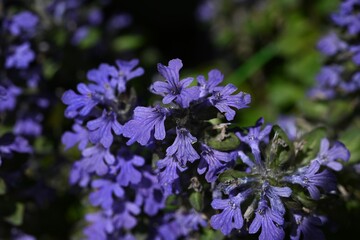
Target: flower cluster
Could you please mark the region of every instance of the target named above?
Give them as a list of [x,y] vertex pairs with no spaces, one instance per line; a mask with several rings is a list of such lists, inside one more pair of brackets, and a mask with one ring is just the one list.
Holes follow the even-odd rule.
[[337,160],[348,161],[350,157],[350,153],[344,145],[337,141],[331,146],[328,138],[322,138],[318,148],[310,147],[309,138],[306,134],[291,141],[285,132],[277,125],[273,126],[267,125],[262,130],[263,121],[261,117],[255,125],[236,133],[241,141],[241,145],[236,151],[240,161],[233,168],[226,171],[220,175],[218,184],[215,190],[219,192],[210,205],[221,212],[211,217],[211,225],[226,235],[237,234],[231,230],[237,230],[243,235],[256,233],[261,229],[259,239],[284,239],[287,226],[292,227],[290,239],[312,238],[325,239],[319,227],[325,220],[320,218],[315,203],[327,194],[333,194],[337,191],[335,174],[332,172],[341,170],[342,164]]
[[[162,239],[176,239],[199,232],[200,227],[211,226],[228,236],[239,234],[244,235],[259,233],[259,239],[284,239],[286,230],[291,227],[291,239],[299,239],[316,233],[320,239],[323,235],[318,227],[325,221],[318,211],[316,202],[337,191],[335,173],[343,168],[338,160],[349,161],[350,154],[346,147],[338,141],[332,143],[321,135],[313,137],[313,133],[298,135],[296,128],[289,132],[287,127],[283,130],[278,126],[264,125],[264,119],[260,118],[253,127],[231,127],[230,121],[235,118],[235,110],[247,108],[251,99],[249,94],[238,92],[234,85],[220,86],[224,76],[217,70],[211,70],[208,74],[208,79],[201,75],[196,78],[197,83],[193,84],[194,78],[188,77],[180,80],[180,71],[183,65],[181,59],[173,59],[166,65],[158,64],[158,70],[164,80],[151,83],[150,92],[162,96],[162,101],[150,107],[128,105],[130,91],[126,88],[127,81],[142,75],[143,69],[137,66],[138,60],[117,61],[117,66],[103,64],[87,73],[90,84],[79,83],[77,89],[79,93],[69,90],[64,93],[62,99],[67,106],[65,116],[76,119],[72,132],[66,132],[63,136],[63,142],[67,149],[76,145],[82,152],[82,159],[74,163],[70,178],[71,183],[85,188],[90,187],[94,190],[88,195],[91,206],[102,208],[99,212],[86,215],[86,219],[91,223],[84,231],[88,238],[105,239],[116,237],[132,239],[139,230],[136,226],[152,219],[153,224],[147,224],[148,231]],[[170,200],[181,209],[175,212],[164,211],[169,205]],[[206,196],[212,198],[211,202],[206,202]],[[125,109],[134,109],[132,115]],[[153,154],[146,154],[149,149]]]
[[355,94],[360,90],[360,73],[357,68],[360,64],[360,47],[357,35],[360,31],[360,23],[358,19],[357,9],[360,5],[360,1],[355,0],[346,0],[341,3],[339,10],[331,15],[331,20],[335,25],[338,32],[332,31],[320,39],[317,46],[319,50],[326,58],[326,64],[316,76],[317,84],[314,88],[310,90],[309,95],[314,98],[321,99],[332,99],[339,96]]

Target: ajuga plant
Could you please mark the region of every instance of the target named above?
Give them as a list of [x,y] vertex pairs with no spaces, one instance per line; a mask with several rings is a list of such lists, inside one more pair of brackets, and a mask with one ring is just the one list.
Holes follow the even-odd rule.
[[[42,182],[41,177],[29,173],[29,167],[34,156],[34,149],[33,144],[38,137],[41,136],[43,115],[41,112],[49,106],[49,99],[40,92],[39,82],[41,78],[39,71],[39,66],[35,60],[37,56],[33,44],[39,25],[39,17],[35,14],[29,11],[22,11],[14,14],[9,13],[3,20],[1,28],[1,48],[0,55],[1,59],[0,82],[0,236],[11,236],[15,239],[22,236],[27,236],[16,227],[21,225],[25,206],[29,203],[35,203],[46,202],[45,193],[43,199],[36,199],[34,195],[44,193],[46,188],[41,188]],[[32,170],[36,171],[36,167]]]
[[[62,48],[66,49],[71,44],[74,50],[88,49],[88,54],[100,41],[100,28],[108,36],[114,34],[131,23],[131,18],[127,13],[112,11],[104,18],[104,9],[111,1],[63,0],[53,1],[5,1],[0,3],[1,12],[0,33],[0,62],[1,66],[0,71],[0,239],[33,239],[27,232],[35,233],[36,237],[50,235],[63,240],[67,234],[66,227],[54,234],[50,222],[49,215],[56,215],[59,222],[64,220],[64,215],[57,215],[66,204],[57,204],[68,197],[64,187],[59,187],[64,168],[64,164],[57,151],[60,140],[56,135],[59,129],[60,121],[53,119],[59,106],[56,96],[57,83],[54,79],[55,73],[69,71],[68,67],[59,70],[62,61],[67,62],[65,54]],[[62,223],[61,226],[65,226],[69,223]]]
[[360,147],[358,134],[360,127],[359,123],[360,101],[359,95],[360,91],[359,70],[360,63],[359,58],[359,48],[360,40],[359,38],[360,26],[358,18],[360,5],[360,1],[356,0],[346,0],[341,2],[338,9],[329,17],[332,24],[331,29],[326,35],[319,40],[317,47],[324,59],[324,65],[316,77],[316,84],[308,93],[309,99],[308,104],[304,104],[305,114],[310,122],[315,123],[320,123],[327,127],[328,131],[333,138],[337,138],[344,142],[351,152],[351,158],[337,178],[341,181],[342,196],[341,199],[343,209],[342,214],[336,214],[344,231],[353,231],[347,221],[359,222],[360,204],[360,190],[359,186],[360,176],[360,158],[359,151]]
[[80,83],[77,88],[79,94],[71,90],[65,92],[62,99],[67,106],[64,115],[75,120],[73,131],[63,134],[63,143],[69,148],[77,144],[82,153],[82,159],[74,163],[70,181],[83,187],[93,189],[89,196],[89,203],[100,210],[86,215],[87,225],[83,231],[88,239],[170,239],[211,237],[216,238],[250,238],[254,235],[261,239],[325,239],[321,228],[327,224],[326,212],[320,207],[337,196],[337,181],[334,172],[341,171],[343,162],[349,161],[350,153],[342,143],[328,140],[322,129],[315,129],[311,132],[293,135],[277,125],[265,124],[262,117],[252,127],[243,127],[231,122],[234,118],[237,110],[245,112],[251,101],[250,94],[239,92],[233,84],[221,85],[224,77],[218,69],[211,70],[207,77],[199,75],[194,82],[192,77],[180,78],[180,70],[183,66],[181,59],[173,59],[166,65],[158,64],[158,70],[163,79],[154,82],[150,87],[151,92],[162,97],[161,101],[155,101],[153,106],[138,106],[134,91],[125,87],[127,82],[143,73],[136,60],[116,62],[116,66],[103,64],[87,73],[90,84]]

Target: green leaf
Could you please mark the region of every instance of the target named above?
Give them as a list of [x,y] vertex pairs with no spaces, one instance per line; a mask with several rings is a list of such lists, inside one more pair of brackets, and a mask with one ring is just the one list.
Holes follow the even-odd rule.
[[347,147],[351,154],[350,157],[348,164],[352,164],[359,163],[360,159],[360,140],[359,127],[355,126],[352,126],[340,135],[339,140],[343,143],[344,143],[346,147]]
[[220,139],[217,137],[210,138],[207,140],[207,144],[211,147],[219,151],[228,151],[236,149],[240,144],[241,143],[238,137],[233,133],[228,133],[226,137],[222,140],[218,140]]
[[297,144],[297,153],[296,160],[302,164],[300,165],[308,165],[309,162],[316,157],[319,151],[320,147],[321,139],[325,138],[326,136],[326,129],[323,127],[318,127],[309,132],[304,134],[296,144]]
[[224,239],[224,235],[219,231],[216,231],[210,228],[206,228],[205,227],[204,232],[200,237],[200,240],[222,240]]
[[224,172],[219,175],[218,180],[221,182],[226,182],[234,180],[248,176],[247,175],[247,173],[245,172],[232,169],[230,169]]
[[267,153],[266,159],[266,163],[272,168],[281,168],[287,166],[292,165],[294,161],[295,152],[293,143],[289,139],[287,135],[278,125],[274,125],[270,133],[270,143],[268,146],[266,151]]
[[277,54],[277,49],[275,44],[271,43],[270,44],[266,46],[256,53],[242,65],[232,74],[223,82],[228,83],[234,83],[238,86],[247,79],[252,76]]
[[6,192],[6,185],[3,179],[1,177],[0,180],[0,195],[4,195]]
[[17,226],[21,225],[23,221],[23,217],[25,208],[23,204],[21,203],[16,203],[16,208],[14,213],[9,216],[5,218],[6,221],[12,224]]
[[311,209],[315,207],[317,203],[306,195],[304,192],[297,192],[296,194],[292,194],[294,195],[296,200],[298,200],[301,204],[307,208]]
[[191,205],[196,211],[201,212],[203,208],[204,205],[203,200],[203,194],[199,192],[192,192],[190,196],[189,201]]
[[139,35],[122,35],[121,37],[115,38],[113,42],[112,43],[112,47],[114,51],[119,52],[129,50],[133,50],[138,48],[142,46],[144,42],[143,38]]

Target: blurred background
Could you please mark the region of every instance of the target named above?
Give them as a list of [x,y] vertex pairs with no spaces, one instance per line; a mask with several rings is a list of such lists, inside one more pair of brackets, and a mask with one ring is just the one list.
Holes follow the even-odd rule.
[[[102,63],[114,64],[116,59],[129,60],[137,57],[146,74],[128,83],[136,89],[141,101],[140,105],[146,105],[154,98],[148,93],[148,88],[152,81],[158,77],[156,63],[167,64],[169,60],[176,58],[182,59],[184,66],[181,72],[181,78],[189,76],[206,75],[209,70],[217,67],[225,76],[225,82],[234,84],[242,91],[250,93],[252,97],[251,108],[239,111],[235,122],[243,126],[252,126],[259,117],[264,117],[266,122],[274,122],[282,115],[303,115],[302,105],[306,100],[306,92],[314,83],[315,77],[323,63],[323,59],[316,49],[316,42],[332,27],[329,16],[338,6],[339,0],[208,0],[176,1],[160,0],[156,1],[140,0],[135,1],[97,0],[56,0],[52,1],[40,0],[19,1],[14,0],[2,2],[3,18],[23,10],[28,10],[38,15],[40,19],[36,37],[32,40],[32,44],[37,53],[36,62],[40,69],[41,80],[38,87],[51,99],[51,107],[43,111],[43,124],[42,136],[34,140],[36,151],[35,160],[27,171],[28,181],[39,182],[36,186],[39,192],[26,197],[35,201],[26,203],[26,210],[20,213],[21,229],[42,239],[69,239],[81,231],[83,215],[87,211],[82,199],[86,194],[83,190],[70,188],[68,181],[70,165],[80,156],[76,148],[64,153],[60,138],[63,132],[71,129],[72,121],[64,117],[65,106],[61,103],[60,98],[65,90],[75,89],[77,84],[86,81],[86,72]],[[6,41],[2,39],[2,49],[6,48]],[[5,229],[0,226],[0,234]]]

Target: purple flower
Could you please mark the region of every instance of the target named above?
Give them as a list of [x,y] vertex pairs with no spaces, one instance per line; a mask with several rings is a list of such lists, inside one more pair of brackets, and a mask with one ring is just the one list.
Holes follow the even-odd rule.
[[77,45],[81,43],[84,39],[88,37],[89,33],[89,27],[87,26],[82,26],[78,28],[77,28],[72,37],[71,42],[73,45]]
[[36,238],[21,231],[21,230],[14,228],[12,229],[11,230],[11,240],[36,240]]
[[116,85],[112,84],[111,79],[118,76],[118,72],[116,68],[115,67],[108,64],[102,64],[98,65],[100,66],[96,69],[92,69],[87,72],[87,78],[91,81],[95,83],[95,85],[93,88],[97,94],[103,98],[102,101],[105,103],[109,102],[109,103],[118,101],[117,100],[115,95],[115,91]]
[[266,200],[262,199],[259,202],[258,207],[256,211],[256,215],[251,224],[249,228],[249,233],[253,234],[254,233],[258,232],[261,227],[261,232],[259,236],[259,240],[282,240],[285,234],[282,226],[284,222],[284,220],[281,214],[275,211],[268,207]]
[[17,36],[25,34],[27,36],[32,35],[35,31],[35,29],[38,23],[39,19],[36,15],[28,11],[24,11],[19,13],[18,13],[11,17],[11,18],[6,24],[9,31],[13,36]]
[[157,228],[157,229],[159,236],[160,237],[154,239],[158,239],[177,240],[182,235],[181,230],[179,227],[179,223],[176,219],[170,220],[171,218],[176,216],[176,214],[172,213],[165,215],[164,220],[165,220],[163,224]]
[[123,136],[130,138],[127,143],[129,145],[133,144],[136,141],[142,145],[146,145],[149,141],[152,134],[154,134],[155,139],[159,140],[163,140],[165,137],[165,127],[164,123],[167,115],[168,115],[168,110],[159,106],[153,108],[149,107],[135,107],[133,119],[129,121],[124,125],[123,130]]
[[140,208],[135,204],[131,202],[123,201],[119,201],[115,203],[114,202],[113,212],[114,214],[113,219],[114,225],[116,228],[120,228],[131,229],[136,226],[137,222],[136,217],[135,219],[134,215],[138,215],[140,212]]
[[319,40],[317,47],[321,53],[325,54],[323,55],[331,56],[337,53],[338,52],[343,50],[347,48],[347,44],[339,39],[336,33],[330,33]]
[[87,221],[93,223],[84,229],[84,233],[87,237],[87,239],[91,240],[108,239],[108,234],[110,234],[114,231],[114,227],[113,222],[111,217],[106,214],[102,212],[98,212],[96,213],[87,214],[85,217]]
[[273,210],[281,214],[282,216],[285,212],[285,208],[280,197],[290,197],[292,190],[288,187],[276,187],[272,186],[266,181],[265,181],[262,187],[264,195],[267,197],[270,202],[272,210]]
[[185,166],[188,161],[192,163],[193,162],[197,159],[201,158],[191,144],[196,143],[197,139],[191,135],[191,134],[187,129],[183,128],[177,128],[176,130],[177,136],[173,144],[167,148],[166,152],[168,156],[173,155],[175,155],[182,165]]
[[15,108],[16,104],[16,100],[17,96],[21,94],[22,90],[19,88],[13,85],[5,86],[0,85],[0,113],[5,111],[8,110],[12,110]]
[[157,166],[160,171],[158,176],[159,178],[159,183],[168,191],[164,194],[167,196],[167,194],[174,181],[179,178],[179,176],[177,170],[181,172],[186,171],[187,167],[180,164],[179,160],[177,159],[175,155],[170,155],[172,156],[167,156],[163,159],[162,159],[157,162]]
[[320,72],[316,77],[317,83],[318,81],[319,86],[326,87],[334,87],[336,86],[342,81],[341,74],[343,71],[343,67],[342,67],[338,65],[332,65],[330,66],[326,66],[322,68]]
[[71,171],[70,172],[69,181],[71,185],[75,185],[77,182],[80,187],[86,187],[89,183],[91,179],[90,176],[90,174],[82,169],[81,166],[80,162],[75,162],[72,167]]
[[359,72],[355,72],[357,73],[354,73],[349,82],[342,82],[340,83],[340,87],[344,92],[349,93],[356,91],[359,89],[360,89],[360,74]]
[[141,172],[134,167],[140,167],[144,165],[145,161],[143,157],[136,155],[135,155],[123,149],[118,152],[117,157],[117,165],[114,167],[119,171],[117,174],[117,183],[118,183],[122,186],[127,186],[131,183],[132,184],[138,184],[141,180]]
[[348,149],[345,146],[345,145],[340,142],[336,141],[330,149],[330,144],[328,139],[327,138],[323,138],[321,142],[320,149],[320,150],[317,156],[313,161],[317,161],[318,162],[322,165],[326,166],[336,171],[340,171],[343,167],[342,164],[336,161],[337,160],[339,159],[344,161],[348,161],[350,157],[350,153]]
[[111,129],[116,135],[120,135],[122,132],[122,125],[117,121],[115,112],[109,111],[111,112],[106,112],[106,110],[103,110],[102,116],[94,120],[92,120],[87,123],[87,127],[90,131],[89,132],[89,139],[93,144],[100,143],[106,148],[110,147],[113,141],[113,135]]
[[38,115],[26,117],[18,119],[15,124],[13,131],[16,135],[39,136],[40,135],[42,131],[42,127],[41,122],[43,118],[44,117],[40,114],[36,114]]
[[227,163],[232,160],[232,158],[230,154],[225,152],[221,152],[216,150],[209,147],[204,144],[202,144],[202,149],[200,162],[197,170],[199,174],[203,175],[206,171],[206,173],[205,177],[208,182],[214,182],[217,178],[217,174],[221,173],[222,172],[226,169],[226,163]]
[[90,203],[94,206],[100,206],[105,210],[109,209],[112,207],[114,200],[114,196],[121,198],[124,196],[124,191],[120,185],[118,183],[108,179],[97,179],[92,182],[92,187],[96,190],[90,194],[89,199]]
[[334,175],[327,169],[319,173],[320,165],[318,161],[313,161],[310,165],[299,169],[295,175],[285,177],[284,180],[290,182],[294,184],[298,184],[305,188],[309,191],[311,198],[318,200],[320,197],[320,192],[318,188],[321,188],[327,192],[329,192],[336,189],[336,180]]
[[62,136],[62,142],[65,146],[65,150],[66,150],[74,146],[78,143],[78,149],[81,150],[85,149],[88,144],[89,140],[88,139],[88,130],[77,123],[75,123],[72,128],[74,132],[66,131]]
[[130,80],[136,77],[140,76],[144,74],[144,69],[140,67],[135,67],[138,65],[139,61],[138,59],[133,59],[129,61],[119,60],[117,60],[116,63],[118,67],[118,70],[116,75],[112,77],[111,82],[113,86],[115,86],[119,93],[125,92],[126,88],[126,83]]
[[207,222],[204,215],[198,212],[193,209],[192,208],[188,214],[183,214],[183,216],[179,218],[178,219],[178,220],[181,225],[181,231],[184,236],[188,236],[188,234],[192,231],[198,231],[200,230],[199,226],[204,227],[208,226],[207,225]]
[[109,165],[113,165],[115,163],[115,159],[113,155],[110,153],[109,149],[104,148],[102,145],[98,144],[94,146],[84,149],[82,153],[83,157],[78,165],[87,172],[91,173],[95,172],[97,175],[102,176],[109,172]]
[[73,90],[69,90],[63,93],[62,100],[64,104],[69,105],[65,110],[65,116],[69,118],[73,118],[79,115],[81,116],[85,116],[89,114],[92,109],[98,104],[100,103],[102,99],[96,93],[91,86],[89,87],[82,83],[78,84],[77,89],[81,95],[76,94]]
[[132,22],[132,18],[129,14],[121,13],[123,14],[118,14],[111,17],[108,22],[107,27],[110,31],[119,30],[128,27]]
[[13,46],[14,50],[12,54],[7,57],[6,60],[5,67],[8,68],[26,69],[29,65],[35,58],[35,53],[31,50],[30,45],[28,42],[26,42],[22,44],[17,46]]
[[292,116],[280,116],[277,121],[278,125],[284,130],[290,140],[293,141],[300,137],[301,133],[299,130],[299,133],[296,124],[296,118]]
[[250,193],[249,189],[245,193],[240,193],[235,196],[228,199],[214,199],[211,204],[213,209],[217,209],[224,210],[219,214],[213,215],[210,220],[211,226],[215,229],[220,230],[225,236],[231,233],[232,229],[241,229],[243,225],[243,218],[241,210],[241,204],[247,197]]
[[239,139],[249,145],[251,149],[253,154],[257,157],[257,155],[260,155],[260,151],[259,146],[260,142],[264,142],[267,143],[269,134],[272,128],[272,126],[271,125],[267,125],[261,130],[262,125],[264,124],[264,120],[263,118],[259,118],[256,123],[255,126],[251,127],[248,128],[248,131],[246,135],[238,132],[236,134]]
[[29,153],[33,152],[31,147],[26,139],[19,136],[15,136],[12,134],[7,133],[0,137],[0,167],[2,162],[2,157],[11,158],[14,152],[23,153]]
[[219,70],[215,69],[212,70],[208,72],[208,81],[205,80],[205,77],[201,75],[197,77],[198,85],[199,85],[200,95],[199,97],[203,97],[213,93],[214,92],[224,87],[217,87],[223,80],[224,76],[223,75]]
[[158,64],[158,70],[161,75],[166,79],[166,82],[158,81],[152,84],[151,89],[152,92],[159,95],[164,96],[163,101],[164,104],[168,104],[174,101],[183,108],[189,107],[190,102],[198,98],[199,94],[198,87],[187,87],[193,82],[193,78],[189,77],[184,79],[180,81],[179,75],[179,71],[183,65],[181,59],[174,59],[169,61],[169,66],[165,66],[161,64]]
[[88,14],[88,20],[89,24],[96,26],[100,24],[103,20],[103,14],[101,10],[97,8],[94,8],[90,10]]
[[332,14],[332,19],[338,26],[345,27],[347,30],[349,34],[354,35],[359,33],[360,31],[360,20],[358,16],[358,13],[354,9],[356,5],[358,6],[360,5],[358,1],[350,0],[346,0],[340,5],[340,8],[339,12]]
[[221,89],[217,91],[213,92],[212,96],[208,98],[210,103],[215,107],[222,113],[224,113],[227,120],[229,121],[233,120],[235,116],[235,112],[231,107],[238,109],[247,108],[249,103],[251,102],[251,96],[248,94],[241,92],[235,95],[231,95],[238,89],[232,84],[229,84],[224,87],[221,87]]
[[320,218],[316,216],[310,215],[298,214],[294,213],[293,215],[295,223],[293,226],[292,231],[290,237],[291,240],[298,240],[302,239],[317,240],[324,240],[325,238],[324,234],[323,233],[319,228],[323,224]]
[[143,172],[141,182],[135,187],[137,188],[136,195],[135,203],[139,206],[143,204],[144,204],[144,212],[150,216],[153,216],[157,214],[159,210],[163,209],[165,206],[165,201],[166,199],[163,194],[162,191],[161,187],[156,176],[151,174],[148,172]]

